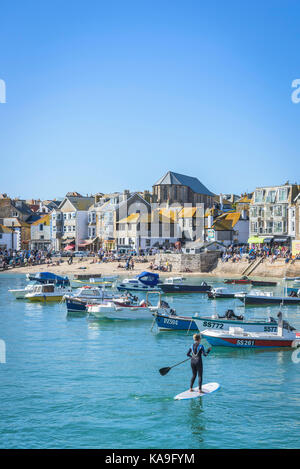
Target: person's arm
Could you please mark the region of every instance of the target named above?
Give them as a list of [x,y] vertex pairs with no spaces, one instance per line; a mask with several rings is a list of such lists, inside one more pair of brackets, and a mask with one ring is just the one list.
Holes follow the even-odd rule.
[[203,345],[202,346],[202,352],[204,356],[207,356],[211,350],[211,347],[208,348],[206,352],[205,349]]
[[192,351],[191,347],[190,347],[187,354],[188,357],[191,357],[191,353]]

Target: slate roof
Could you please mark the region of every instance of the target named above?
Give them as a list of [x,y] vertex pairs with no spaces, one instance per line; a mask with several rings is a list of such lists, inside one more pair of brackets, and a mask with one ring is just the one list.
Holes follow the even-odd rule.
[[190,187],[195,193],[202,194],[210,196],[214,196],[214,194],[210,191],[196,178],[169,171],[153,185],[182,185]]

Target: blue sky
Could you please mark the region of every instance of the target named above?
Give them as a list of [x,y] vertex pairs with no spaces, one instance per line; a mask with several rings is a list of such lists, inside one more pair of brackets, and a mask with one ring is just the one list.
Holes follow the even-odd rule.
[[74,190],[83,194],[101,192],[148,189],[168,170],[198,177],[211,191],[218,193],[251,191],[257,186],[299,181],[299,154],[300,105],[291,102],[291,82],[300,76],[300,7],[298,1],[197,1],[191,0],[113,1],[13,1],[1,4],[0,53],[0,79],[5,80],[7,91],[6,104],[0,104],[0,192],[27,198],[55,198]]

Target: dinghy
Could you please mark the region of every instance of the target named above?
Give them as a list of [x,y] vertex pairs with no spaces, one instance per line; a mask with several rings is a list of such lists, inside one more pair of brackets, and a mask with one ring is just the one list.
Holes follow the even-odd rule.
[[208,329],[201,331],[201,335],[212,345],[217,346],[225,346],[243,348],[258,348],[281,347],[288,348],[300,346],[300,333],[295,331],[289,331],[278,328],[278,332],[252,332],[246,331],[241,327],[229,327],[229,330],[214,330]]

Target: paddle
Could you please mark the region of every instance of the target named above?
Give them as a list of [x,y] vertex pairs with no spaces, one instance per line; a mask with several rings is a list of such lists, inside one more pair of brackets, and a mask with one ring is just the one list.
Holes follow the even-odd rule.
[[159,373],[163,376],[167,374],[171,369],[191,359],[189,358],[186,359],[170,367],[166,367],[159,369]]

